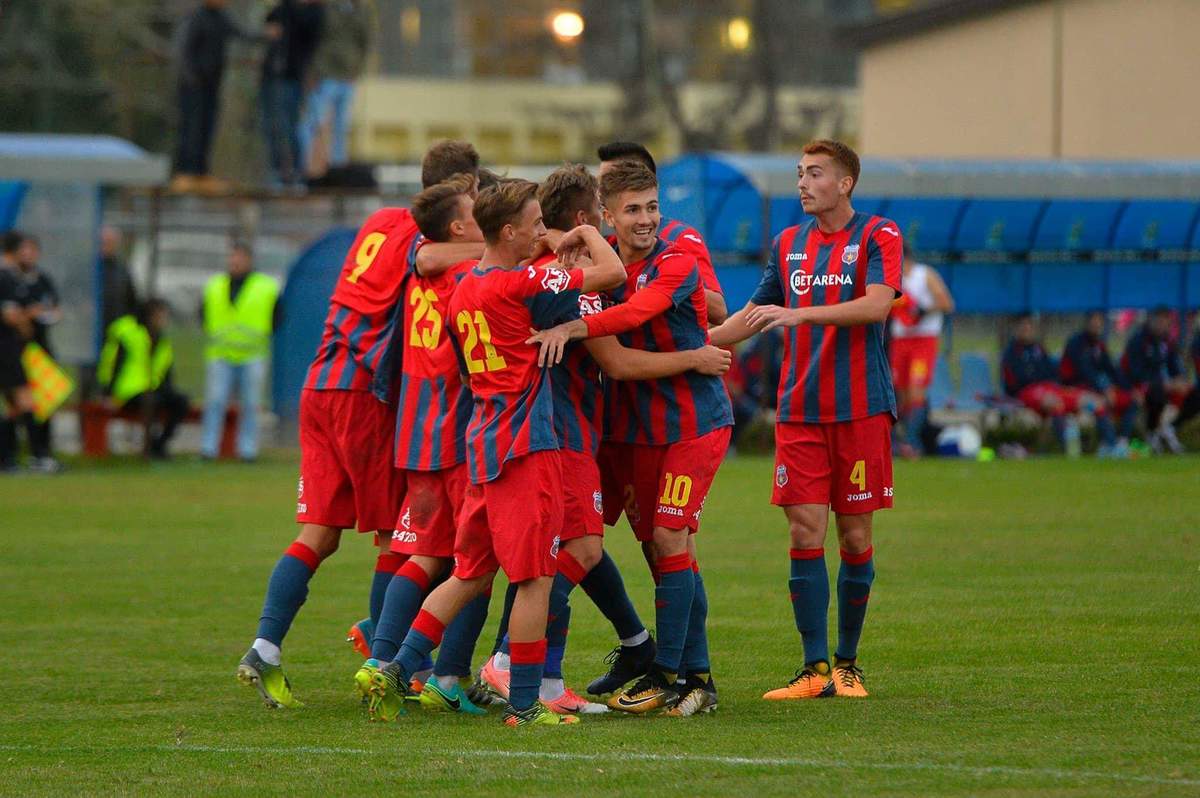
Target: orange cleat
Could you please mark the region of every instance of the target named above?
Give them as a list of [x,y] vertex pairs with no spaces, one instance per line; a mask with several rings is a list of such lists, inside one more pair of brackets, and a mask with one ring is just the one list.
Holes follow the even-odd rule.
[[350,644],[354,650],[365,658],[371,658],[371,638],[373,634],[373,625],[370,619],[363,619],[352,626],[347,633],[346,642]]
[[491,691],[507,701],[509,697],[510,671],[502,670],[495,665],[495,654],[485,662],[479,676],[488,686]]
[[559,715],[576,714],[599,714],[609,712],[609,707],[605,705],[587,701],[569,688],[566,688],[561,696],[553,700],[543,700],[542,703],[551,711]]
[[824,661],[819,661],[810,665],[806,665],[785,687],[772,690],[764,694],[763,698],[767,700],[788,700],[833,697],[836,693],[836,688],[831,677],[830,665]]
[[840,660],[834,665],[832,682],[835,687],[835,695],[839,697],[863,698],[869,696],[864,684],[865,680],[862,670],[858,668],[853,660]]

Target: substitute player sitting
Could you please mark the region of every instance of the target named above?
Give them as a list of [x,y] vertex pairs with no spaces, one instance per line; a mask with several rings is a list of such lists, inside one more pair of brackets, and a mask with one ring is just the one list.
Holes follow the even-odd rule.
[[[763,696],[768,700],[867,695],[856,655],[874,575],[872,536],[874,511],[892,507],[893,489],[890,437],[896,406],[882,327],[901,286],[902,237],[891,220],[855,211],[850,200],[861,170],[858,155],[844,143],[819,139],[806,145],[798,167],[800,200],[809,220],[785,230],[774,239],[760,284],[750,302],[711,334],[714,345],[729,346],[767,329],[785,329],[783,371],[779,387],[773,503],[784,508],[791,539],[789,589],[796,626],[803,640],[803,666],[790,683]],[[827,620],[830,589],[823,550],[830,507],[834,510],[842,564],[837,578],[838,638],[832,670],[828,651]]]
[[462,279],[451,300],[449,320],[475,402],[467,434],[467,461],[471,482],[454,544],[455,569],[449,579],[429,594],[404,640],[397,658],[374,674],[369,710],[373,717],[389,721],[399,714],[412,672],[441,641],[445,628],[462,608],[490,586],[496,571],[502,567],[510,582],[518,584],[510,625],[511,651],[510,695],[503,720],[511,726],[573,722],[577,717],[555,715],[538,702],[546,645],[547,608],[563,520],[562,469],[549,373],[538,365],[538,351],[525,343],[531,328],[548,326],[578,315],[579,291],[593,291],[618,284],[623,275],[622,264],[595,228],[581,227],[564,237],[560,252],[586,244],[593,265],[576,269],[538,269],[518,264],[531,257],[536,242],[546,234],[534,183],[514,179],[480,193],[473,212],[488,245],[479,264]]

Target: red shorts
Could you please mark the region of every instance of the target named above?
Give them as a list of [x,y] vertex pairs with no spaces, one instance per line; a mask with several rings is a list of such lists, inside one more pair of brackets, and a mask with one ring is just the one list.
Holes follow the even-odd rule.
[[729,445],[731,428],[723,427],[691,440],[660,446],[605,443],[601,449],[601,471],[605,524],[614,525],[623,510],[637,540],[644,542],[653,541],[653,528],[689,529],[692,534],[698,531],[703,504]]
[[557,574],[556,559],[563,519],[562,465],[559,451],[543,451],[528,454],[505,463],[498,478],[481,485],[472,484],[467,488],[454,548],[455,566],[453,574],[461,579],[475,579],[502,568],[511,584]]
[[603,536],[604,522],[600,474],[596,458],[590,455],[563,449],[559,452],[562,464],[564,517],[561,540],[565,541],[589,535]]
[[829,505],[838,514],[859,514],[893,507],[893,482],[891,448],[892,416],[887,412],[856,420],[833,423],[777,423],[776,428],[776,464],[772,503],[779,506],[807,504]]
[[456,532],[469,480],[466,463],[436,471],[405,470],[406,493],[392,536],[390,550],[394,553],[444,558],[453,557]]
[[[1066,386],[1051,382],[1040,382],[1024,387],[1017,395],[1017,399],[1030,409],[1042,415],[1060,416],[1079,412],[1086,390],[1076,387]],[[1044,404],[1049,397],[1056,397],[1060,406],[1059,411],[1051,412],[1044,409]]]
[[893,338],[891,342],[890,362],[892,367],[894,387],[901,391],[918,388],[927,389],[932,381],[938,351],[939,339],[934,336],[920,336],[918,337]]
[[354,527],[363,532],[392,529],[403,492],[403,475],[393,467],[394,414],[391,408],[366,391],[304,389],[301,396],[299,418],[301,460],[296,521],[344,529]]

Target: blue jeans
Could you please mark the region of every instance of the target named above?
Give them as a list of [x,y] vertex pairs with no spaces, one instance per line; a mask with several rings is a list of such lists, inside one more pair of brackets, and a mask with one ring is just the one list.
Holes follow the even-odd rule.
[[302,90],[299,81],[283,79],[263,79],[260,89],[260,106],[261,124],[268,156],[271,183],[299,183],[303,176],[299,130]]
[[205,406],[203,415],[202,456],[213,458],[218,457],[226,410],[236,382],[240,390],[239,398],[240,410],[237,444],[237,455],[245,460],[257,457],[259,448],[257,415],[266,373],[266,359],[260,359],[237,365],[224,360],[209,359],[206,366]]
[[335,167],[345,165],[348,161],[347,141],[350,124],[350,108],[354,90],[353,82],[326,78],[321,80],[306,99],[306,108],[300,130],[300,138],[305,165],[309,163],[312,156],[312,147],[317,138],[321,126],[332,112],[331,144],[329,165]]

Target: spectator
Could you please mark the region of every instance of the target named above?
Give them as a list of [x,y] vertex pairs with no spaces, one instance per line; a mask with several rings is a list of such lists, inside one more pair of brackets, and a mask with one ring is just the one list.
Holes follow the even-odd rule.
[[219,182],[209,177],[210,157],[219,108],[220,88],[225,69],[228,41],[235,37],[256,40],[262,39],[241,30],[226,13],[227,0],[204,0],[185,23],[178,87],[179,115],[179,139],[175,166],[176,176],[172,183],[172,190],[186,191],[198,188],[216,188]]
[[914,458],[923,453],[922,435],[928,418],[927,393],[933,378],[945,314],[954,312],[953,300],[943,280],[935,269],[916,260],[909,245],[904,243],[902,294],[893,311],[889,325],[890,336],[889,349],[900,419],[903,423],[905,435],[896,448],[903,457]]
[[1104,311],[1094,310],[1087,314],[1084,328],[1068,339],[1059,364],[1059,376],[1062,384],[1084,390],[1105,397],[1105,407],[1120,418],[1119,434],[1108,414],[1099,415],[1097,419],[1098,430],[1101,439],[1100,456],[1129,457],[1129,443],[1141,404],[1137,396],[1125,387],[1124,380],[1109,354],[1105,340],[1107,321]]
[[176,429],[188,412],[189,402],[187,396],[175,390],[172,385],[173,347],[166,333],[169,321],[169,306],[161,300],[152,299],[147,301],[136,316],[131,314],[120,317],[108,327],[97,370],[97,377],[110,406],[115,409],[135,409],[144,419],[146,431],[146,453],[153,459],[169,459],[168,447]]
[[261,122],[268,156],[268,183],[271,188],[298,187],[304,185],[303,165],[300,141],[300,114],[303,97],[303,83],[308,78],[313,56],[320,39],[323,20],[323,8],[320,0],[280,0],[268,14],[266,24],[271,39],[262,66],[260,89]]
[[4,397],[6,413],[0,419],[0,472],[11,472],[17,469],[18,454],[17,427],[24,426],[31,450],[37,434],[34,420],[32,396],[21,360],[25,342],[33,333],[32,326],[21,302],[20,284],[17,261],[22,238],[20,233],[10,231],[4,234],[0,267],[0,395]]
[[327,161],[328,167],[342,167],[348,163],[348,139],[351,106],[355,82],[363,73],[370,46],[370,22],[367,8],[362,0],[329,0],[326,5],[324,31],[314,58],[313,74],[316,84],[308,96],[301,132],[301,143],[305,167],[311,175],[318,160],[313,155],[321,128],[331,116],[330,146]]
[[[1121,366],[1126,381],[1143,399],[1146,411],[1146,426],[1151,448],[1156,452],[1181,453],[1185,450],[1176,433],[1176,424],[1189,420],[1176,412],[1183,406],[1192,387],[1184,374],[1182,359],[1178,347],[1171,337],[1172,314],[1169,308],[1157,307],[1151,311],[1147,320],[1130,338],[1121,360]],[[1188,409],[1194,415],[1191,402]],[[1165,411],[1172,406],[1172,412]]]
[[[49,329],[63,319],[59,295],[53,280],[39,268],[41,251],[39,239],[31,235],[23,235],[16,254],[18,299],[30,324],[29,340],[39,345],[53,358],[53,349],[49,340]],[[47,418],[43,421],[34,421],[30,443],[32,458],[31,469],[45,473],[55,473],[61,470],[61,464],[53,457],[51,419]]]
[[1032,315],[1022,315],[1016,321],[1015,334],[1003,353],[1002,362],[1004,387],[1007,394],[1017,399],[1040,416],[1051,419],[1056,433],[1063,444],[1068,428],[1076,428],[1074,415],[1085,410],[1101,415],[1105,410],[1102,396],[1074,387],[1067,387],[1056,382],[1058,370],[1039,339],[1039,332]]
[[279,287],[275,279],[253,270],[252,253],[248,245],[234,241],[229,252],[227,273],[214,276],[206,285],[202,309],[203,324],[207,339],[206,352],[206,391],[203,423],[202,456],[211,460],[217,456],[228,404],[236,381],[240,390],[240,421],[237,445],[238,455],[242,460],[251,461],[257,458],[259,447],[257,417],[266,371],[266,361],[273,331],[279,318],[277,302]]
[[105,224],[100,230],[100,262],[102,286],[101,315],[104,330],[119,317],[136,313],[138,306],[137,293],[131,275],[121,259],[122,236],[117,228]]

